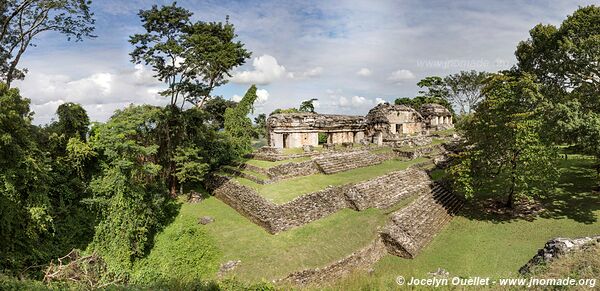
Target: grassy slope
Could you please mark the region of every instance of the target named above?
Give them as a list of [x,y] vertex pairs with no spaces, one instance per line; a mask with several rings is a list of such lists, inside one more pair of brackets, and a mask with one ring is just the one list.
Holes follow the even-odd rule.
[[366,180],[383,175],[389,172],[404,169],[413,164],[426,161],[425,157],[409,161],[389,160],[377,165],[355,169],[330,175],[320,174],[283,180],[277,183],[262,185],[253,182],[243,178],[235,178],[241,184],[249,186],[255,189],[266,198],[276,203],[284,203],[292,200],[301,195],[324,189],[329,185],[341,185]]
[[383,211],[375,209],[359,212],[346,209],[325,218],[297,228],[275,235],[271,235],[216,198],[212,197],[198,204],[186,204],[182,206],[179,219],[194,219],[204,216],[211,216],[215,218],[215,222],[207,225],[193,225],[206,232],[215,240],[219,250],[223,253],[222,262],[239,259],[242,263],[235,271],[235,276],[241,280],[256,280],[265,279],[270,280],[282,277],[291,272],[325,265],[349,254],[367,244],[375,238],[377,226],[383,225],[388,217]]
[[443,268],[450,272],[450,276],[465,276],[516,277],[518,269],[529,260],[546,241],[554,237],[574,237],[600,234],[600,197],[590,191],[596,181],[591,166],[592,160],[572,160],[561,162],[562,174],[558,191],[544,198],[548,210],[545,214],[531,222],[524,220],[491,220],[476,213],[461,213],[450,223],[416,259],[410,260],[387,256],[375,265],[375,272],[369,276],[359,274],[338,283],[332,287],[353,290],[362,288],[373,289],[394,289],[399,287],[393,282],[396,276],[428,278],[427,273]]

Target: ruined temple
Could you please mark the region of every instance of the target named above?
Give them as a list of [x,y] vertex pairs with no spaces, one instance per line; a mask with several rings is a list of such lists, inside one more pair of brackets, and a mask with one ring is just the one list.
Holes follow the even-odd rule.
[[282,113],[270,115],[267,121],[268,138],[269,146],[276,148],[298,148],[306,145],[319,146],[319,134],[326,135],[328,144],[357,143],[364,141],[375,143],[379,145],[387,143],[393,143],[407,136],[426,135],[429,130],[447,129],[452,127],[452,115],[446,108],[437,104],[425,104],[419,112],[408,106],[385,103],[372,108],[366,116],[337,115],[310,113]]
[[369,111],[367,115],[367,128],[368,136],[372,138],[371,142],[380,144],[397,140],[407,135],[421,134],[423,127],[423,117],[414,109],[404,105],[393,105],[386,103],[378,105]]
[[436,104],[426,104],[421,107],[420,112],[424,119],[425,125],[427,129],[436,130],[441,130],[448,129],[453,127],[452,115],[450,111],[442,105]]
[[273,114],[267,119],[268,136],[269,146],[277,148],[294,148],[306,145],[318,146],[318,133],[327,134],[327,143],[333,144],[349,142],[353,143],[357,143],[364,139],[365,117],[361,116],[335,115],[310,113],[282,113],[278,114]]

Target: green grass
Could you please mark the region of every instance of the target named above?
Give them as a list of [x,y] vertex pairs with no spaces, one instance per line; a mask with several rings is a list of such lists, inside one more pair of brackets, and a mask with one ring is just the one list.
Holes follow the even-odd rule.
[[263,168],[268,168],[287,163],[294,162],[302,162],[307,161],[311,159],[310,157],[302,157],[298,158],[290,159],[278,161],[271,162],[273,161],[268,161],[253,159],[249,159],[241,162],[243,163],[247,163],[247,164]]
[[256,225],[216,198],[211,197],[200,203],[196,204],[184,204],[174,224],[181,220],[195,220],[203,216],[211,216],[215,218],[215,222],[207,225],[190,225],[189,228],[197,228],[208,234],[216,243],[222,255],[221,262],[232,260],[241,260],[241,263],[233,273],[236,278],[245,281],[257,281],[263,279],[271,280],[283,277],[289,273],[307,268],[313,268],[323,266],[342,258],[370,243],[376,236],[376,228],[384,224],[387,218],[386,213],[377,209],[370,209],[366,211],[358,212],[348,209],[342,210],[325,218],[315,221],[303,226],[274,235],[269,234],[263,229]]
[[380,176],[390,172],[405,169],[409,166],[418,163],[428,160],[424,158],[419,158],[409,161],[389,160],[377,165],[354,169],[329,175],[319,174],[288,179],[271,184],[261,185],[246,179],[237,177],[236,179],[239,183],[253,188],[259,192],[262,196],[275,203],[284,203],[302,195],[324,189],[329,185],[336,186],[366,180]]
[[394,282],[396,276],[428,278],[428,273],[443,268],[450,272],[450,276],[516,277],[518,269],[528,261],[547,240],[556,237],[576,237],[600,234],[600,195],[591,191],[597,181],[592,166],[593,160],[580,160],[561,161],[561,171],[560,188],[543,199],[548,211],[531,221],[520,219],[501,219],[483,215],[473,210],[460,213],[414,260],[408,260],[388,255],[375,265],[372,275],[356,274],[335,284],[330,288],[347,290],[368,289],[391,290],[399,288]]
[[418,149],[425,148],[433,146],[438,145],[445,143],[445,140],[436,138],[432,138],[432,142],[430,144],[418,146],[410,146],[406,145],[404,146],[398,147],[398,149],[406,151],[410,151]]

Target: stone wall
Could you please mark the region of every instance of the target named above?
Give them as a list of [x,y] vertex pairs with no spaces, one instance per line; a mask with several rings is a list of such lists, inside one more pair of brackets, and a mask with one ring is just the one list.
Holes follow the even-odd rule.
[[212,192],[213,195],[227,204],[256,224],[264,228],[268,231],[272,229],[272,218],[275,213],[276,205],[262,197],[254,190],[248,187],[235,182],[227,177],[217,175],[213,175],[205,180],[207,189]]
[[284,284],[291,284],[295,286],[322,285],[333,281],[348,275],[353,271],[359,269],[365,270],[368,269],[384,256],[387,253],[385,247],[381,239],[377,238],[367,246],[359,250],[344,258],[322,268],[308,269],[292,273],[282,279],[276,281],[277,283]]
[[531,268],[537,265],[543,265],[551,261],[568,253],[582,249],[591,244],[600,244],[600,235],[596,236],[571,239],[567,238],[555,238],[548,241],[542,249],[538,250],[537,254],[523,266],[519,269],[519,273],[525,275],[531,271]]
[[346,193],[347,198],[350,202],[353,209],[360,211],[369,208],[387,208],[410,196],[421,194],[430,189],[429,186],[431,181],[426,172],[415,169],[409,169],[407,170],[394,172],[357,184],[350,188]]
[[299,226],[324,217],[348,207],[343,194],[346,189],[345,187],[332,187],[319,191],[304,195],[284,204],[276,204],[264,198],[252,188],[240,184],[227,177],[215,175],[207,180],[206,187],[212,192],[214,196],[221,200],[258,225],[264,228],[269,232],[274,234],[294,227]]
[[[350,208],[356,210],[363,210],[370,207],[386,208],[408,197],[419,194],[423,191],[430,182],[429,178],[423,171],[410,169],[403,171],[395,172],[382,177],[371,179],[358,184],[352,184],[335,187],[329,187],[323,190],[300,196],[293,200],[283,204],[276,204],[264,198],[252,188],[242,185],[227,177],[215,175],[207,180],[206,187],[215,196],[245,216],[271,233],[276,233],[309,223],[332,214],[344,208]],[[410,185],[409,180],[416,181],[415,185]]]
[[287,230],[291,228],[303,225],[330,215],[340,210],[348,207],[348,206],[343,194],[346,190],[346,187],[329,187],[327,189],[304,195],[284,204],[276,205],[276,212],[272,219],[272,232],[279,232]]
[[443,145],[436,145],[428,146],[424,147],[408,148],[395,148],[394,150],[397,154],[399,157],[409,159],[415,159],[423,156],[427,156],[444,151],[444,149]]
[[311,175],[319,173],[319,169],[311,159],[310,161],[300,162],[292,162],[279,165],[266,169],[266,174],[273,180],[278,180],[290,178],[295,177]]
[[357,151],[359,152],[339,153],[313,159],[316,164],[321,171],[326,174],[331,174],[335,173],[363,167],[375,165],[384,161],[376,155],[372,154],[368,151]]

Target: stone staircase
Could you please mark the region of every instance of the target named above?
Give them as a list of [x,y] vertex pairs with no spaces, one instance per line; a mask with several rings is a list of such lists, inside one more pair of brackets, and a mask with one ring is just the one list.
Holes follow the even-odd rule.
[[361,183],[356,184],[346,192],[346,196],[353,209],[360,211],[373,207],[383,209],[390,207],[403,199],[413,196],[419,196],[430,191],[430,178],[426,172],[412,168],[409,169],[390,173]]
[[314,158],[313,160],[324,174],[330,174],[373,165],[381,163],[384,160],[378,156],[367,151],[357,151],[355,152],[351,152],[328,155],[323,157]]
[[391,216],[391,220],[380,233],[380,235],[390,253],[401,257],[410,258],[414,258],[435,236],[451,219],[463,204],[462,200],[442,187],[438,184],[434,184],[428,193],[421,196],[410,205],[398,211],[394,212]]

